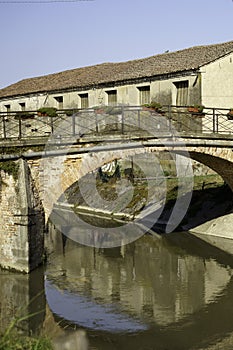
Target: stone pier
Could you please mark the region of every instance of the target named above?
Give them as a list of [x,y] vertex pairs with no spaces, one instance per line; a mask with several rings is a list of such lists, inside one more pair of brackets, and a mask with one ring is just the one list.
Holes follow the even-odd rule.
[[4,268],[15,270],[27,273],[34,269],[42,263],[44,251],[44,229],[45,225],[44,218],[44,211],[32,178],[26,161],[21,159],[16,162],[17,166],[17,173],[13,175],[1,170],[1,179],[0,202],[1,207],[0,226],[0,265]]

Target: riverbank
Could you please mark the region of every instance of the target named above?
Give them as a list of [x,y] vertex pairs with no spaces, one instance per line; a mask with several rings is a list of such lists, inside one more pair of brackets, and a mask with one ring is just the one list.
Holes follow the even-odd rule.
[[41,337],[39,338],[30,337],[22,335],[20,335],[14,330],[8,333],[6,331],[5,334],[0,335],[0,350],[53,350],[52,344],[51,343],[49,339]]
[[[120,193],[117,187],[117,182],[111,182],[104,183],[97,181],[96,187],[101,198],[104,198],[105,208],[101,207],[91,190],[92,186],[84,186],[86,192],[80,191],[78,187],[73,192],[68,195],[66,204],[62,203],[59,206],[75,211],[78,215],[85,215],[89,221],[88,217],[92,217],[120,221],[131,221],[136,218],[140,218],[140,214],[143,209],[143,217],[156,214],[164,203],[164,190],[160,187],[156,181],[152,196],[148,191],[147,181],[135,180],[134,183],[127,183]],[[233,208],[232,201],[232,192],[217,174],[194,176],[193,188],[191,201],[185,216],[176,229],[179,230],[189,230],[206,222],[231,212]],[[166,183],[165,204],[162,213],[153,228],[157,233],[165,233],[165,228],[177,199],[178,187],[178,183],[176,177],[166,177]],[[125,198],[130,198],[131,198],[125,206]],[[90,178],[83,181],[88,183]]]
[[[181,231],[187,231],[192,229],[205,223],[231,213],[233,210],[232,196],[232,192],[229,187],[222,182],[212,176],[206,176],[204,177],[195,177],[194,182],[194,187],[190,204],[183,219],[177,227],[176,230]],[[167,222],[170,216],[176,201],[174,197],[176,194],[174,190],[171,190],[170,194],[171,198],[166,204],[162,214],[160,218],[160,222]],[[159,222],[154,228],[163,232],[164,226],[163,224],[159,225]]]

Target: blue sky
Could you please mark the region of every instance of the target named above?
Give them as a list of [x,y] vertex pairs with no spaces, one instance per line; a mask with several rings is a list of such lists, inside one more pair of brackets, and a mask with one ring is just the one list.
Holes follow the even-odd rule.
[[0,43],[1,47],[0,84],[1,88],[25,78],[48,74],[69,69],[106,62],[117,62],[146,57],[169,50],[173,51],[197,45],[203,45],[233,40],[233,29],[232,25],[233,11],[233,0],[101,0],[53,3],[29,4],[9,3],[8,0],[4,3],[0,1]]

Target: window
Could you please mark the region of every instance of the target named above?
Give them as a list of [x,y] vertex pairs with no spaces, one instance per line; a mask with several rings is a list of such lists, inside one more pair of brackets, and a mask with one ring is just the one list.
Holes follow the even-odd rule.
[[84,94],[79,94],[80,99],[81,103],[80,104],[82,109],[88,108],[89,106],[88,97],[88,93],[82,93]]
[[139,104],[142,105],[150,103],[150,86],[141,86],[143,87],[138,87],[139,93]]
[[108,90],[110,91],[106,91],[106,92],[108,96],[108,105],[112,105],[112,106],[117,104],[117,90]]
[[58,106],[57,104],[58,109],[63,109],[63,96],[57,96],[53,98],[57,101]]
[[25,111],[26,106],[24,102],[20,103],[19,104],[21,108],[21,111]]
[[11,108],[10,104],[3,106],[6,108],[6,112],[9,113]]
[[188,102],[188,81],[179,81],[181,82],[176,82],[174,83],[176,87],[176,105],[179,106],[187,106]]

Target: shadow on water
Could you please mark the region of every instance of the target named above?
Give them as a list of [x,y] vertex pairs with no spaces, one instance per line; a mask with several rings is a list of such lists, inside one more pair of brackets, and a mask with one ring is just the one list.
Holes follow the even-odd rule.
[[232,276],[233,262],[233,257],[211,246],[186,232],[170,234],[162,237],[146,235],[129,245],[110,249],[95,248],[82,246],[67,239],[65,249],[58,231],[52,232],[53,240],[56,244],[56,252],[52,253],[46,272],[46,293],[47,301],[57,321],[61,321],[61,326],[71,329],[80,328],[86,329],[91,347],[102,350],[127,349],[167,349],[180,350],[204,348],[223,339],[229,334],[233,334],[233,280]]
[[26,335],[30,335],[32,334],[39,335],[42,329],[45,316],[46,302],[44,290],[44,268],[38,268],[30,274],[25,274],[0,270],[0,286],[1,284],[0,293],[0,331],[3,332],[7,329],[9,325],[14,319],[26,316],[31,316],[26,319],[17,325],[17,331],[24,333]]

